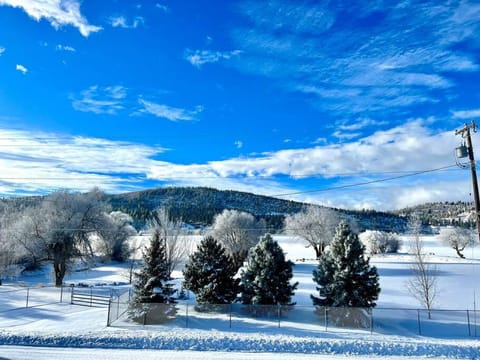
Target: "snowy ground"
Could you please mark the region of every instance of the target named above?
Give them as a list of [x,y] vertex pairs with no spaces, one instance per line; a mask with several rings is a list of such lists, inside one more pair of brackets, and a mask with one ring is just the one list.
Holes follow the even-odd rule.
[[[19,278],[16,282],[0,286],[0,359],[53,359],[124,359],[140,356],[145,360],[158,358],[161,350],[161,359],[278,359],[295,358],[340,359],[353,356],[362,359],[385,359],[438,357],[471,359],[480,358],[480,327],[478,337],[468,336],[467,332],[451,333],[440,328],[431,328],[428,336],[407,332],[401,327],[402,319],[390,321],[388,329],[380,328],[374,331],[331,329],[327,331],[305,327],[304,329],[267,327],[260,330],[256,329],[233,328],[220,331],[196,324],[193,328],[161,326],[135,326],[121,322],[112,327],[107,327],[107,310],[103,308],[93,308],[70,305],[65,292],[63,302],[59,304],[60,294],[58,289],[37,286],[52,284],[48,274],[41,273]],[[477,254],[478,248],[467,250],[467,260],[458,259],[453,250],[441,246],[435,237],[425,237],[426,251],[433,254],[431,260],[437,263],[439,271],[439,297],[435,307],[442,309],[473,310],[476,306],[476,298],[479,293],[480,258]],[[409,262],[413,259],[405,252],[409,247],[407,238],[399,254],[373,257],[371,263],[378,266],[382,290],[377,308],[418,308],[420,304],[406,291],[405,284],[410,275]],[[299,306],[311,306],[310,294],[316,290],[311,278],[315,262],[310,260],[313,251],[286,237],[277,237],[288,257],[297,263],[294,280],[300,283],[294,299]],[[121,284],[128,282],[128,272],[125,267],[111,264],[87,271],[74,273],[66,279],[66,283]],[[29,308],[25,308],[27,290],[9,291],[20,283],[32,286],[29,291]],[[49,300],[46,306],[44,298]]]

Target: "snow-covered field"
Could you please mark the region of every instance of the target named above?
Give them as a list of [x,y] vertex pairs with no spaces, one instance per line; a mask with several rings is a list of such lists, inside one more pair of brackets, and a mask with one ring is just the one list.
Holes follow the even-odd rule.
[[[50,285],[53,281],[47,273],[25,275],[13,282],[6,281],[0,288],[0,359],[58,358],[79,359],[119,359],[141,357],[146,360],[155,358],[170,359],[276,359],[299,358],[337,359],[345,357],[395,359],[400,358],[480,358],[480,315],[476,318],[473,314],[480,296],[480,248],[468,249],[465,253],[467,259],[459,259],[453,250],[442,246],[435,237],[424,237],[425,248],[439,269],[438,298],[434,308],[445,310],[459,310],[463,314],[470,309],[471,335],[466,326],[458,330],[443,311],[433,316],[442,319],[441,324],[421,322],[428,334],[418,335],[415,327],[409,328],[401,310],[410,307],[414,325],[420,304],[407,292],[405,284],[411,273],[408,267],[413,258],[406,253],[410,246],[406,237],[399,254],[373,257],[371,261],[379,270],[382,291],[374,314],[387,320],[374,325],[374,330],[351,330],[330,328],[326,331],[322,328],[283,326],[252,327],[212,328],[210,322],[198,322],[188,328],[181,326],[142,326],[120,321],[107,328],[107,309],[70,305],[67,290],[63,295],[64,302],[60,303],[60,290],[43,285]],[[277,239],[290,259],[296,262],[294,280],[300,283],[294,299],[298,306],[311,306],[310,294],[315,292],[315,285],[312,281],[312,271],[316,263],[311,259],[314,252],[288,237],[278,236]],[[128,268],[110,263],[87,271],[73,273],[66,279],[66,283],[119,284],[128,282]],[[20,283],[29,286],[29,307],[26,309],[26,290],[12,292]]]

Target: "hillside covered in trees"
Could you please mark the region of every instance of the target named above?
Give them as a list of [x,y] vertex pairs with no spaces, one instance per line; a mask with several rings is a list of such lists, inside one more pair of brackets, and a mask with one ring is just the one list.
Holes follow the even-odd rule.
[[427,203],[406,208],[395,211],[393,213],[402,217],[410,217],[414,215],[420,219],[424,225],[440,226],[453,225],[463,227],[470,227],[475,226],[474,205],[470,202],[456,201],[458,202],[443,202]]
[[[252,214],[256,217],[265,219],[269,230],[279,230],[282,226],[285,215],[299,212],[309,204],[243,192],[200,187],[168,187],[107,196],[114,210],[120,210],[130,214],[135,220],[135,225],[138,229],[151,217],[154,210],[164,206],[174,218],[180,218],[186,223],[196,226],[207,226],[212,224],[214,216],[220,213],[225,209],[244,211]],[[374,229],[399,232],[404,231],[407,221],[404,217],[396,214],[366,210],[358,211],[352,210],[337,209],[342,217],[355,219],[360,229]]]

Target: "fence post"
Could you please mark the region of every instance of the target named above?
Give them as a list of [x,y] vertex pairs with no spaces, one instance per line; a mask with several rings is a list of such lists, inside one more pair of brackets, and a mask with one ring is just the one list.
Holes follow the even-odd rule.
[[93,288],[90,288],[90,307],[92,307],[93,297]]
[[419,335],[421,335],[421,328],[420,315],[420,311],[421,310],[417,309],[417,313],[418,327]]
[[370,314],[370,331],[372,335],[373,332],[373,307],[371,307],[369,312]]
[[73,302],[74,294],[74,284],[72,284],[71,287],[71,304],[73,304],[74,300]]
[[325,331],[328,331],[328,309],[325,305],[324,309],[325,325]]
[[116,319],[120,318],[119,317],[119,309],[120,295],[118,295],[117,298],[117,312]]
[[232,303],[230,303],[229,306],[229,327],[231,330],[232,326]]
[[188,313],[188,303],[186,303],[186,328],[188,328],[188,319],[189,321],[188,316],[189,316]]
[[60,298],[60,303],[62,303],[63,299],[63,284],[61,285]]
[[26,304],[26,308],[28,308],[29,298],[29,289],[27,286]]
[[108,306],[107,321],[107,327],[111,326],[110,325],[110,321],[111,307],[111,299],[109,299]]
[[467,308],[466,312],[467,310],[467,317],[468,329],[468,333],[469,337],[471,336],[470,321],[469,311]]
[[281,319],[280,321],[281,313],[281,306],[278,302],[277,305],[277,310],[278,324],[278,328],[280,328],[280,323]]

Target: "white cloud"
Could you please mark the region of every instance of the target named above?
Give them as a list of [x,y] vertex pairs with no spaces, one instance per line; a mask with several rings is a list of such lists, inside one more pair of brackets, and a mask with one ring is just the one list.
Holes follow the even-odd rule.
[[114,16],[109,19],[109,21],[112,27],[117,27],[129,29],[130,28],[136,28],[141,25],[143,25],[145,21],[143,17],[139,16],[136,17],[129,23],[125,16]]
[[55,48],[58,52],[59,51],[76,52],[76,49],[74,47],[66,45],[57,44]]
[[452,111],[453,117],[459,119],[464,119],[475,120],[475,119],[480,117],[480,109],[473,109],[469,110],[464,110]]
[[144,107],[138,112],[142,113],[146,113],[154,115],[154,116],[167,119],[171,121],[191,121],[196,120],[196,116],[203,111],[203,107],[198,106],[193,110],[188,110],[180,108],[172,107],[167,105],[155,103],[150,101],[139,99],[139,103]]
[[243,146],[243,142],[239,140],[235,141],[234,143],[236,147],[236,148],[241,149]]
[[184,55],[184,59],[191,63],[194,67],[195,66],[199,68],[203,65],[209,63],[214,63],[218,62],[222,60],[226,60],[230,59],[235,56],[241,55],[241,50],[236,50],[224,52],[207,50],[198,50],[192,51],[194,50],[187,49]]
[[[151,158],[165,151],[165,148],[148,146],[128,142],[114,141],[97,138],[75,137],[49,133],[16,130],[0,129],[0,136],[6,151],[0,154],[0,169],[5,175],[2,179],[2,185],[6,194],[52,191],[61,188],[67,188],[84,191],[96,186],[110,192],[124,191],[138,189],[138,183],[155,163]],[[131,173],[130,177],[124,176]]]
[[89,33],[100,31],[102,27],[90,25],[80,12],[80,2],[77,0],[0,0],[0,5],[16,7],[23,9],[28,15],[38,21],[44,18],[49,21],[52,26],[57,29],[62,26],[69,25],[76,27],[85,38],[91,34]]
[[166,5],[158,3],[157,4],[156,2],[155,7],[166,13],[168,13],[170,10]]
[[28,71],[28,70],[25,66],[20,64],[16,64],[16,70],[21,72],[21,73],[25,75]]
[[0,56],[7,50],[3,47],[0,47]]
[[[278,195],[296,193],[295,186],[274,179],[286,176],[297,180],[296,190],[302,186],[302,180],[308,181],[315,177],[319,191],[317,195],[301,194],[288,196],[296,200],[313,199],[317,202],[352,208],[360,208],[370,204],[377,209],[392,209],[398,206],[417,204],[427,198],[431,200],[456,200],[463,199],[468,188],[468,174],[464,173],[463,180],[459,180],[458,174],[451,171],[430,172],[422,176],[403,177],[408,173],[451,166],[450,170],[460,170],[454,164],[453,151],[458,141],[453,131],[434,133],[425,126],[427,122],[422,120],[412,120],[403,125],[386,130],[376,132],[369,136],[345,144],[316,146],[312,148],[282,150],[253,157],[242,157],[210,162],[204,164],[184,165],[165,164],[153,167],[150,176],[154,179],[192,185],[210,182],[215,178],[215,183],[227,184],[235,189],[234,182],[245,184],[245,178],[256,179],[255,184],[249,191],[270,195]],[[275,188],[277,192],[268,192],[263,186],[263,178],[268,181],[269,189]],[[399,176],[397,180],[367,184],[385,178],[394,178]],[[457,187],[459,181],[466,184],[466,187]],[[365,185],[351,187],[352,183]]]
[[[454,131],[434,132],[427,127],[427,121],[412,120],[400,126],[381,131],[354,141],[333,145],[324,145],[300,149],[286,149],[254,156],[245,156],[196,164],[177,164],[158,160],[158,155],[167,150],[163,148],[97,138],[75,137],[52,134],[0,129],[3,147],[0,156],[0,171],[5,175],[1,181],[6,193],[12,194],[18,191],[42,192],[62,188],[86,190],[96,185],[110,192],[138,189],[146,179],[155,180],[167,185],[212,186],[223,189],[233,189],[268,195],[274,195],[295,200],[314,202],[337,207],[358,208],[366,207],[381,210],[395,209],[428,201],[443,201],[466,200],[471,187],[469,172],[457,168],[454,164],[453,151],[459,140]],[[410,172],[444,167],[449,165],[454,166],[447,171],[435,171],[410,177],[404,177]],[[313,188],[321,191],[296,194],[303,189],[312,190],[312,179],[317,185]],[[388,177],[391,181],[380,181]]]
[[111,86],[101,87],[96,85],[88,88],[80,93],[80,96],[71,96],[73,109],[84,112],[92,112],[98,114],[115,114],[124,108],[123,101],[126,98],[127,94],[126,88],[119,86]]

